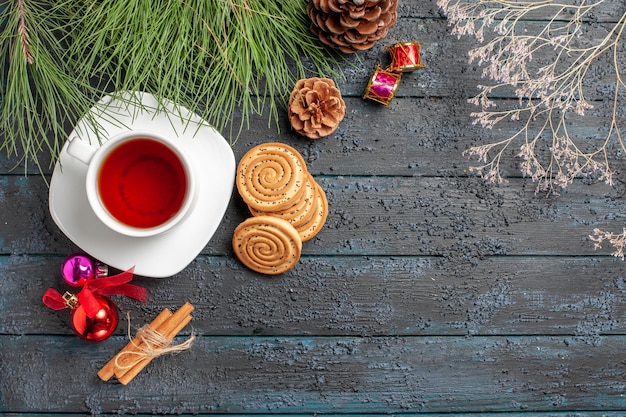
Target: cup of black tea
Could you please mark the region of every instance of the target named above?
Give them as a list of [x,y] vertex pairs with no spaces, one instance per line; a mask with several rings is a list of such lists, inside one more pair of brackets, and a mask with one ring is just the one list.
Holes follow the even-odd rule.
[[186,216],[195,201],[196,186],[191,163],[176,140],[164,137],[155,132],[143,131],[127,131],[114,136],[98,147],[94,146],[79,138],[71,138],[67,148],[67,153],[87,165],[86,184],[87,198],[92,209],[97,216],[107,227],[121,234],[136,237],[147,237],[163,233],[174,226]]

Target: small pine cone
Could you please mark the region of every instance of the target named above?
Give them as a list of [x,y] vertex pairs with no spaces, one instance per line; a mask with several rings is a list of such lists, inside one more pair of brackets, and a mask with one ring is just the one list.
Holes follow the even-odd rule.
[[311,0],[307,6],[307,13],[312,21],[311,30],[323,43],[339,49],[345,53],[353,53],[360,50],[366,50],[372,47],[374,43],[384,37],[389,29],[397,20],[397,8],[398,0]]
[[333,80],[325,78],[309,78],[299,80],[290,96],[288,112],[291,125],[298,133],[311,139],[317,139],[329,135],[335,131],[345,115],[345,103]]

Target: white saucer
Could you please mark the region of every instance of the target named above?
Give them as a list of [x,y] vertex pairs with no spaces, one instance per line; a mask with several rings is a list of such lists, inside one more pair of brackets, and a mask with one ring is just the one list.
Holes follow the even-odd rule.
[[[107,228],[94,214],[87,200],[85,188],[86,166],[67,153],[66,149],[68,141],[62,149],[51,180],[49,192],[49,208],[53,219],[64,234],[84,251],[105,264],[120,270],[126,270],[134,266],[136,275],[156,278],[169,277],[179,272],[195,259],[211,238],[220,224],[230,200],[233,189],[236,164],[234,154],[228,142],[214,129],[186,109],[169,104],[158,109],[155,97],[146,93],[135,93],[128,99],[136,100],[134,104],[108,96],[99,101],[78,123],[68,138],[76,137],[94,144],[103,143],[106,138],[130,129],[153,130],[180,142],[193,163],[198,185],[197,203],[182,221],[167,232],[153,237],[137,238],[121,235]],[[100,126],[96,132],[92,127],[93,120]]]

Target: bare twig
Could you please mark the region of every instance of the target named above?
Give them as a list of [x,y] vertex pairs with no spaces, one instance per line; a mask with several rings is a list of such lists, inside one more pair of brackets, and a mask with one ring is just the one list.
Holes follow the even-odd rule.
[[[626,151],[622,138],[618,110],[626,86],[620,75],[618,53],[623,46],[623,37],[626,24],[626,13],[597,37],[589,36],[583,23],[605,0],[584,0],[570,4],[554,0],[535,1],[497,0],[438,0],[438,4],[448,16],[454,35],[473,35],[482,44],[469,52],[469,61],[483,66],[483,76],[491,80],[492,84],[479,86],[480,93],[469,101],[480,107],[480,111],[473,113],[474,123],[489,129],[506,120],[524,120],[518,130],[510,136],[492,143],[470,147],[464,154],[477,158],[481,164],[471,168],[491,182],[505,182],[500,170],[500,162],[505,150],[517,147],[517,155],[521,160],[521,173],[537,183],[537,191],[552,193],[568,186],[576,177],[593,176],[609,184],[613,183],[614,172],[609,163],[609,144],[614,141],[622,150]],[[595,65],[604,65],[614,81],[612,85],[612,111],[608,115],[608,129],[596,147],[581,146],[581,140],[571,135],[569,127],[594,106],[586,98],[586,88],[590,68]],[[511,108],[497,108],[492,96],[495,92],[512,88],[519,101],[518,106]],[[539,53],[548,58],[545,64],[534,64],[533,57]],[[544,24],[528,23],[536,15],[542,16]],[[548,156],[542,158],[538,154],[541,147],[548,149]],[[522,28],[521,20],[526,20]]]
[[[609,153],[613,147],[626,154],[620,123],[624,123],[622,105],[626,88],[619,65],[623,61],[624,33],[626,26],[626,12],[613,23],[602,25],[585,25],[605,0],[581,0],[569,3],[555,0],[522,1],[512,0],[438,0],[438,4],[447,15],[454,35],[473,35],[482,44],[469,51],[469,61],[483,66],[483,76],[491,81],[491,85],[479,85],[479,94],[469,101],[480,107],[480,111],[473,113],[474,123],[490,129],[506,120],[522,121],[514,133],[493,143],[482,144],[466,149],[465,155],[476,158],[480,164],[471,168],[490,182],[506,182],[501,173],[501,160],[506,150],[516,146],[522,174],[537,183],[537,191],[555,193],[571,184],[575,178],[591,176],[612,185],[615,172],[610,165]],[[608,111],[598,113],[607,119],[598,138],[579,138],[570,134],[570,127],[581,120],[593,106],[586,98],[592,68],[599,69],[609,76],[609,100],[602,104],[609,107]],[[589,237],[597,250],[606,241],[614,248],[613,255],[623,260],[626,246],[626,229],[619,233],[595,229]],[[515,108],[497,108],[493,93],[512,88],[519,102]],[[539,53],[545,58],[542,64],[534,64],[533,57]]]

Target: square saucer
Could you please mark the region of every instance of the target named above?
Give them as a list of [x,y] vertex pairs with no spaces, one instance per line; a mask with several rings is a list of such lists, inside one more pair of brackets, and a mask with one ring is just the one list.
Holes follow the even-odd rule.
[[99,146],[110,137],[127,130],[155,131],[178,142],[186,152],[191,161],[198,185],[196,204],[178,224],[171,229],[159,235],[139,238],[122,235],[106,227],[96,216],[88,202],[85,187],[87,166],[67,153],[68,139],[62,149],[52,175],[49,192],[49,210],[54,221],[63,233],[75,244],[91,256],[116,269],[126,270],[134,266],[136,275],[157,278],[169,277],[179,272],[192,262],[213,236],[223,218],[233,191],[236,166],[234,154],[228,142],[215,129],[185,108],[169,103],[159,103],[152,94],[135,92],[115,98],[107,96],[102,99],[79,121],[69,137],[87,141],[94,146]]

